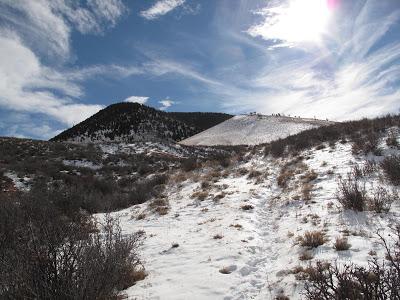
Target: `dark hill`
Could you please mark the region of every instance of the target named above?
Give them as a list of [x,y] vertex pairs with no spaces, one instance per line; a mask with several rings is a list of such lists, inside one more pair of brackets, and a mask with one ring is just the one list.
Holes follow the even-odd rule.
[[169,115],[174,118],[184,122],[193,126],[197,128],[201,131],[203,131],[221,123],[233,117],[233,115],[222,113],[197,112],[196,112],[170,112]]
[[53,141],[93,142],[110,141],[123,142],[146,141],[179,141],[198,133],[219,123],[231,117],[230,115],[217,113],[170,113],[162,111],[137,103],[117,103],[109,106],[82,122],[63,132],[50,140]]

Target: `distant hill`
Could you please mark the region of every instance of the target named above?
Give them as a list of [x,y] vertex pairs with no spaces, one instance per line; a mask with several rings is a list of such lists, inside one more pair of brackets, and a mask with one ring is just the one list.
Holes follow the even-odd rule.
[[270,116],[251,114],[253,115],[241,115],[233,117],[215,126],[179,142],[184,145],[200,145],[204,146],[227,145],[255,145],[265,143],[299,133],[301,131],[321,126],[333,124],[334,122],[320,120],[297,118],[281,116]]
[[149,141],[180,141],[215,125],[231,117],[231,115],[215,113],[170,113],[162,111],[137,103],[117,103],[109,106],[82,122],[63,132],[50,140],[53,141],[92,142],[105,142],[109,141],[122,142]]

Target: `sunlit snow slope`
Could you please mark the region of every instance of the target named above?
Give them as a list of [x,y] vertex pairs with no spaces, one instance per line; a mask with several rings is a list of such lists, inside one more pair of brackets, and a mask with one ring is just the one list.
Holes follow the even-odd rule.
[[249,115],[238,115],[209,129],[195,135],[180,142],[185,145],[201,145],[205,146],[226,145],[253,145],[265,143],[292,135],[311,128],[332,124],[332,122],[319,120],[298,118],[279,116]]

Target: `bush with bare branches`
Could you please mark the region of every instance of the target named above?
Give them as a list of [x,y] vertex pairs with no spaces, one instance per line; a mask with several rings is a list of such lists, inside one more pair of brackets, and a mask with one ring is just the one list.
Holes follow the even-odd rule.
[[337,194],[336,196],[338,200],[342,205],[346,209],[350,209],[358,211],[363,211],[366,207],[368,199],[366,190],[364,184],[360,183],[359,178],[351,172],[347,174],[347,179],[339,178],[338,185]]
[[382,168],[386,176],[389,180],[391,182],[396,185],[400,185],[400,155],[395,155],[387,157],[382,161],[381,165],[381,169]]
[[62,200],[55,201],[55,197],[63,197],[45,190],[40,193],[36,190],[34,195],[23,195],[13,198],[0,199],[0,299],[116,299],[120,291],[134,284],[136,280],[143,277],[143,269],[137,254],[137,250],[141,240],[141,235],[137,234],[129,236],[122,235],[118,220],[107,217],[103,225],[96,226],[94,219],[74,208],[65,210],[66,202],[61,207]]
[[376,259],[369,261],[368,267],[362,267],[351,264],[340,265],[336,262],[332,264],[329,263],[317,262],[315,266],[310,266],[306,269],[300,270],[302,275],[296,277],[308,281],[305,286],[304,295],[306,299],[313,300],[330,300],[339,299],[364,300],[375,299],[379,300],[400,299],[400,227],[397,227],[393,245],[389,245],[387,240],[380,236],[382,242],[386,250],[386,255],[388,262],[380,262]]

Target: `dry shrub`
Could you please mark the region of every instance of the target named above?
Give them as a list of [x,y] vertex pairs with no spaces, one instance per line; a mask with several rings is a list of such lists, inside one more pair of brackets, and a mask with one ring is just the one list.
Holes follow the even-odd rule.
[[381,166],[386,176],[391,183],[395,185],[400,185],[400,155],[393,155],[388,157],[387,157],[382,161]]
[[1,199],[0,204],[0,299],[116,299],[120,291],[132,285],[144,276],[137,276],[137,272],[143,269],[138,257],[137,250],[141,243],[141,234],[122,235],[118,220],[107,217],[104,223],[98,228],[93,227],[94,221],[91,217],[84,215],[78,210],[67,209],[68,216],[56,205],[56,195],[45,191],[41,194],[21,196],[16,199]]
[[245,204],[241,206],[241,209],[247,211],[247,210],[251,210],[254,209],[254,206],[249,204]]
[[380,186],[375,189],[373,193],[373,197],[369,198],[368,203],[368,208],[369,210],[373,210],[378,213],[387,212],[390,210],[392,204],[395,200],[399,198],[397,194],[393,191],[392,193],[388,192],[384,187]]
[[249,179],[256,178],[260,177],[262,174],[263,173],[257,170],[252,169],[249,173],[248,176]]
[[357,137],[353,140],[352,151],[353,154],[360,154],[360,153],[365,155],[371,152],[372,153],[379,156],[381,151],[378,146],[379,144],[379,134],[375,132],[371,131],[370,131],[365,134],[363,134]]
[[213,239],[222,239],[223,237],[223,235],[219,234],[217,234],[213,236]]
[[304,261],[313,259],[314,257],[313,253],[310,251],[303,251],[299,256],[299,260]]
[[338,251],[342,251],[350,249],[351,245],[348,242],[348,241],[347,237],[338,237],[335,239],[334,248]]
[[185,160],[181,163],[181,165],[182,169],[186,172],[194,171],[195,170],[199,168],[199,164],[195,158],[189,158]]
[[237,170],[237,174],[240,176],[244,176],[249,173],[249,170],[245,168],[240,168]]
[[142,220],[146,218],[146,214],[143,212],[139,214],[138,214],[136,218],[138,220]]
[[303,181],[308,183],[309,182],[310,182],[314,180],[318,177],[318,175],[314,170],[310,170],[312,171],[309,171],[301,177]]
[[348,172],[347,179],[340,178],[338,184],[337,194],[336,196],[338,200],[342,205],[346,209],[350,209],[358,211],[362,211],[365,209],[368,199],[366,191],[365,186],[360,183],[358,177],[351,173]]
[[286,144],[283,139],[279,139],[277,140],[265,147],[264,151],[266,155],[269,154],[270,154],[274,157],[279,157],[283,156],[284,152],[285,152]]
[[204,189],[209,189],[211,187],[211,183],[208,181],[203,181],[201,184],[201,188]]
[[311,200],[312,197],[311,194],[313,187],[313,185],[309,183],[303,183],[302,188],[302,196],[303,200],[307,201]]
[[239,230],[243,228],[243,226],[239,224],[231,224],[230,227],[233,227]]
[[162,216],[163,215],[164,215],[168,214],[169,208],[168,206],[160,206],[155,209],[155,210],[158,214]]
[[208,197],[209,193],[206,191],[196,191],[198,192],[194,192],[191,196],[191,198],[195,198],[201,201],[203,201]]
[[399,145],[396,132],[393,130],[392,129],[389,133],[387,138],[386,141],[387,146],[392,147],[398,147]]
[[308,280],[305,286],[304,296],[308,299],[314,300],[319,299],[323,300],[340,299],[352,299],[356,300],[361,299],[400,299],[400,289],[398,288],[400,283],[400,226],[397,226],[391,245],[383,237],[379,235],[386,252],[388,263],[380,263],[376,258],[372,258],[369,262],[367,267],[361,267],[351,264],[345,264],[340,267],[337,263],[331,264],[317,262],[315,266],[311,266],[307,268],[302,279]]
[[306,231],[304,235],[299,237],[299,241],[301,246],[311,248],[315,248],[319,246],[324,244],[326,241],[325,233],[321,231],[317,230],[319,231]]
[[284,188],[288,187],[287,186],[288,181],[294,176],[294,170],[285,168],[282,168],[280,173],[277,179],[277,183],[279,187]]

